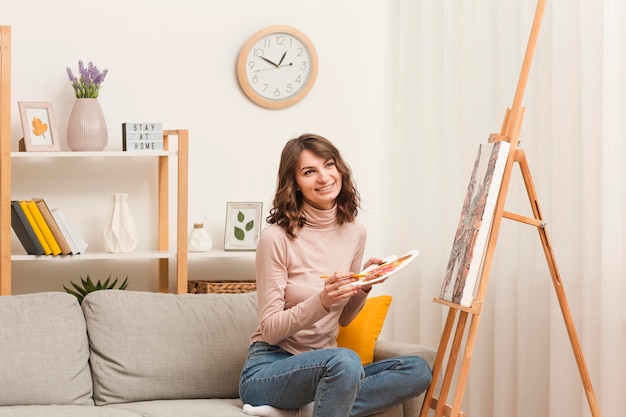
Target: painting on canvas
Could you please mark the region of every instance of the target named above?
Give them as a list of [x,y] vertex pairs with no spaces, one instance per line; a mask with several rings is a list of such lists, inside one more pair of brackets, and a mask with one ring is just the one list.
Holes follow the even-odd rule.
[[490,232],[496,203],[510,147],[509,142],[494,142],[480,145],[476,157],[455,236],[440,295],[441,299],[464,306],[469,307],[474,299],[474,291],[478,275],[482,269],[482,264],[488,236]]

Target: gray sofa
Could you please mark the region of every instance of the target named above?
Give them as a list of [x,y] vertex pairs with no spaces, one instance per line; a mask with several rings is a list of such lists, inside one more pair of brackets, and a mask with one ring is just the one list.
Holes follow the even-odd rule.
[[[183,295],[111,290],[90,293],[80,306],[74,296],[61,292],[50,292],[0,297],[0,417],[217,417],[244,416],[238,393],[239,373],[247,355],[248,339],[257,322],[256,293]],[[404,343],[387,342],[380,340],[376,349],[376,359],[401,354],[418,354],[425,357],[432,366],[436,350],[427,347]],[[387,417],[417,416],[422,401],[418,398],[379,415]]]

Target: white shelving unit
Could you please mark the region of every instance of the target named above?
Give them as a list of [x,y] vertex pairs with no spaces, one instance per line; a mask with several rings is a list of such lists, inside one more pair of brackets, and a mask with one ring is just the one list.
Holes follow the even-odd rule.
[[[188,197],[188,131],[183,129],[164,131],[164,151],[156,151],[133,153],[120,151],[100,152],[12,152],[11,147],[11,26],[0,26],[0,295],[10,295],[12,291],[12,262],[59,262],[64,263],[76,260],[154,259],[157,263],[158,275],[157,289],[162,292],[169,292],[169,260],[176,258],[176,293],[186,293],[188,268],[187,257]],[[139,251],[129,254],[112,254],[88,250],[85,254],[60,257],[23,255],[12,252],[11,209],[11,201],[13,193],[12,162],[40,162],[50,163],[62,168],[63,162],[76,158],[89,161],[105,161],[109,162],[128,161],[134,158],[156,158],[158,226],[156,242],[153,250]],[[173,226],[169,218],[169,209],[170,201],[174,201],[169,194],[170,172],[170,161],[176,159],[176,220]],[[42,170],[46,174],[37,180],[54,184],[56,169]],[[176,248],[172,249],[169,244],[169,230],[176,230]],[[64,196],[82,192],[71,187],[65,187]],[[170,136],[177,136],[176,149],[170,146]],[[45,197],[47,187],[41,186],[35,189]]]
[[[124,164],[136,159],[156,161],[158,230],[156,234],[156,242],[151,245],[153,249],[139,250],[129,253],[117,254],[88,249],[84,254],[60,256],[37,256],[13,253],[11,249],[11,241],[1,248],[0,267],[4,271],[0,277],[0,295],[11,295],[12,273],[11,275],[11,262],[46,262],[66,264],[76,260],[156,260],[158,267],[158,292],[169,292],[169,259],[176,259],[176,293],[186,293],[188,268],[187,252],[188,174],[188,130],[180,129],[164,131],[164,151],[131,152],[117,151],[87,152],[6,152],[10,145],[3,136],[1,145],[4,152],[10,155],[9,162],[13,162],[15,166],[33,164],[45,167],[67,165],[68,158],[72,160],[76,158],[93,163],[104,161],[112,166]],[[10,190],[18,178],[12,178],[12,170],[3,171],[0,180],[2,187],[2,205],[10,203],[12,192],[4,193],[5,190]],[[10,233],[10,210],[1,213],[2,228]],[[170,195],[170,171],[175,172],[176,188],[176,195]],[[175,221],[170,221],[169,210],[171,201],[176,201],[176,212]],[[170,248],[169,240],[169,231],[176,231],[176,248]],[[54,169],[48,169],[44,172],[53,172],[43,181],[55,181]],[[175,149],[171,140],[169,136],[177,136]],[[66,189],[64,195],[81,192],[79,190],[71,191]],[[176,169],[170,169],[170,162],[176,163]]]

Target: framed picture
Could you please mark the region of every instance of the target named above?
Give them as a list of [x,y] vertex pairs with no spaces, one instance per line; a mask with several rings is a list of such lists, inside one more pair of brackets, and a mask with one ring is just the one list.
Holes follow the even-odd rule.
[[56,124],[51,102],[28,102],[20,101],[18,103],[24,138],[24,151],[60,151],[60,147],[59,140],[56,129]]
[[226,210],[226,218],[224,250],[229,251],[254,251],[259,240],[261,228],[262,202],[228,202]]

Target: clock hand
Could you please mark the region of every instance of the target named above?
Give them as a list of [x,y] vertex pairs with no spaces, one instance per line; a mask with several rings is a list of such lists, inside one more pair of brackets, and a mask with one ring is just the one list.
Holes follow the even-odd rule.
[[278,67],[280,67],[286,55],[287,51],[285,51],[282,56],[277,66]]
[[260,72],[274,69],[274,67],[266,67],[268,68],[263,68],[254,70],[254,72]]
[[263,56],[261,56],[261,60],[262,59],[265,61],[278,68],[278,65]]

